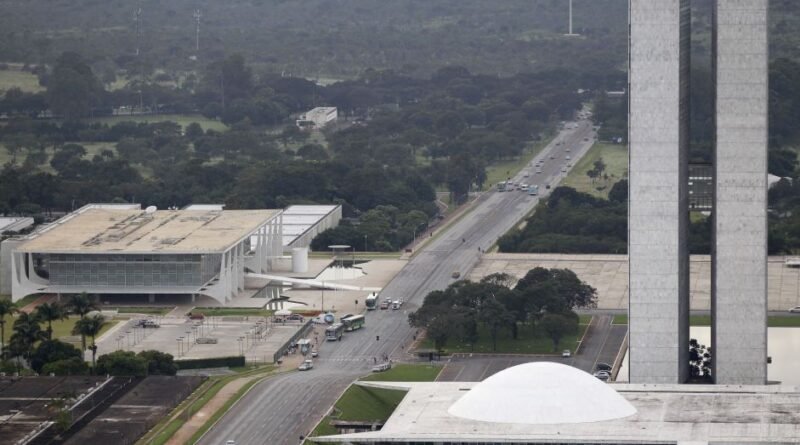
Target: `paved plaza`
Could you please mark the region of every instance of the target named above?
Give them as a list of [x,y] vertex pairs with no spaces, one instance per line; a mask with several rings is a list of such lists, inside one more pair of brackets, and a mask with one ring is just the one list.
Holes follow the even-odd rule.
[[[274,353],[289,340],[303,324],[298,322],[288,322],[284,324],[272,323],[262,317],[208,317],[204,320],[190,320],[186,317],[152,317],[161,326],[157,328],[146,328],[136,327],[137,317],[126,322],[122,322],[107,332],[97,343],[98,347],[97,356],[119,350],[126,350],[137,352],[144,350],[157,350],[171,354],[177,359],[195,359],[232,356],[244,354],[249,362],[272,362]],[[217,340],[216,344],[196,344],[196,338],[212,338]],[[87,353],[87,358],[91,359],[91,353]]]
[[[578,277],[597,289],[599,309],[613,309],[628,310],[628,255],[582,255],[560,254],[517,254],[497,253],[484,255],[468,278],[474,281],[494,273],[506,273],[519,278],[535,267],[556,268],[566,268],[575,272]],[[785,267],[784,256],[769,257],[768,266],[768,307],[770,311],[785,311],[789,308],[800,305],[800,268]],[[691,257],[691,292],[691,310],[710,310],[710,275],[711,267],[710,256],[698,255]]]

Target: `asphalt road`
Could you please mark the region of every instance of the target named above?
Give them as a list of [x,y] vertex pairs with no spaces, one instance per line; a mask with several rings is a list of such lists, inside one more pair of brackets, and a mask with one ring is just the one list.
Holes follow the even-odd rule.
[[[560,171],[570,164],[574,165],[590,148],[594,137],[591,121],[567,122],[564,130],[522,171],[511,181],[539,185],[541,196],[531,196],[522,191],[486,192],[473,204],[474,208],[421,249],[381,292],[381,298],[402,299],[406,302],[401,310],[381,310],[369,312],[365,329],[346,334],[341,342],[326,342],[321,348],[313,370],[306,372],[293,372],[269,379],[255,386],[198,443],[220,445],[231,439],[238,445],[273,444],[299,444],[301,436],[308,434],[352,381],[371,370],[374,357],[390,356],[401,357],[403,347],[409,345],[414,332],[407,322],[407,314],[417,308],[429,292],[445,288],[455,280],[450,276],[457,270],[464,278],[480,259],[479,248],[487,249],[503,234],[522,220],[549,191],[546,186],[554,188],[567,173]],[[544,160],[541,173],[537,173],[534,164],[539,160]]]

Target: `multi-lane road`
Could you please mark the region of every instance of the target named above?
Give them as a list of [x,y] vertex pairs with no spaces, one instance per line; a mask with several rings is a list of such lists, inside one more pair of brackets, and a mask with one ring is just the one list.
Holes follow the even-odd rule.
[[[491,247],[498,238],[522,220],[550,190],[547,186],[554,188],[567,173],[562,171],[577,162],[593,144],[594,132],[590,121],[567,122],[557,137],[511,180],[515,183],[539,184],[540,196],[531,196],[522,191],[492,192],[483,194],[473,205],[473,209],[424,246],[381,292],[381,298],[402,299],[406,302],[401,311],[374,311],[368,314],[366,329],[348,335],[340,342],[327,342],[321,350],[321,355],[310,372],[292,372],[275,377],[258,384],[229,411],[201,440],[201,444],[216,445],[234,439],[237,445],[264,444],[299,444],[351,382],[371,369],[374,357],[390,356],[399,357],[403,346],[411,342],[414,331],[407,323],[407,313],[416,309],[429,292],[445,288],[454,281],[452,274],[457,270],[464,278],[480,259],[481,251]],[[538,161],[542,161],[540,173],[536,173]]]

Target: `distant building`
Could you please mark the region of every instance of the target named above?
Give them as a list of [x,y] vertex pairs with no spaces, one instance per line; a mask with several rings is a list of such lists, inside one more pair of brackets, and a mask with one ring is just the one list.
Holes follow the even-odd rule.
[[336,121],[338,117],[338,112],[336,107],[317,107],[305,113],[300,115],[295,124],[300,128],[310,130],[317,129],[321,129],[325,127],[329,124]]
[[25,229],[26,229],[34,224],[34,219],[30,217],[0,217],[0,235],[11,233],[16,233]]

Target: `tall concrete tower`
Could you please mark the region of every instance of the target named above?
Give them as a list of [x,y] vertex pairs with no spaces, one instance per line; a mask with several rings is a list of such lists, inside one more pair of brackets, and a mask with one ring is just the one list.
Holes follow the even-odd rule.
[[714,234],[712,266],[712,350],[715,382],[722,384],[765,384],[767,377],[767,192],[768,41],[767,18],[768,0],[717,0],[714,5],[713,57],[716,95]]
[[689,283],[688,254],[688,152],[690,21],[689,0],[630,0],[629,129],[630,158],[629,163],[629,261],[630,267],[629,340],[630,382],[673,383],[685,381],[688,377]]
[[[689,376],[688,359],[689,324],[688,173],[689,111],[689,75],[691,19],[690,0],[630,0],[629,123],[630,164],[629,169],[629,249],[630,271],[629,335],[630,381],[636,383],[684,383]],[[714,0],[713,62],[716,91],[714,234],[712,285],[712,348],[715,382],[727,384],[762,384],[766,382],[766,256],[767,6],[768,0]]]

